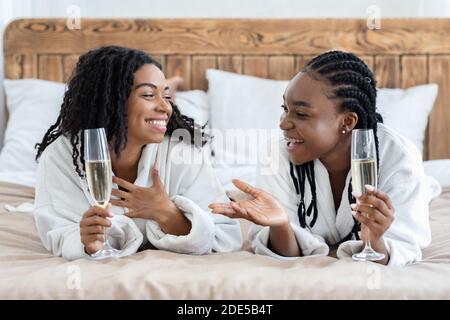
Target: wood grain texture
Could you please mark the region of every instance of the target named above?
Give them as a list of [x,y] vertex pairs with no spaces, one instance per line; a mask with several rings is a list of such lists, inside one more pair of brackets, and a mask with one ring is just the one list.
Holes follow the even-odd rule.
[[377,84],[378,87],[390,88],[394,88],[399,87],[400,83],[400,62],[398,56],[376,56],[374,61],[375,65],[374,67]]
[[79,57],[79,55],[75,54],[77,55],[72,55],[64,56],[63,59],[63,82],[67,82],[72,74],[73,71],[75,67]]
[[210,68],[215,70],[216,66],[216,56],[196,56],[192,58],[192,77],[191,75],[192,81],[192,87],[200,89],[206,91],[208,86],[208,83],[206,79],[206,70]]
[[295,74],[295,56],[273,56],[269,58],[269,68],[268,72],[269,78],[277,80],[290,80]]
[[173,56],[167,56],[165,59],[165,74],[167,78],[174,76],[181,76],[184,80],[183,86],[187,89],[191,89],[191,76],[192,72],[191,63],[191,56],[186,56],[177,55]]
[[243,70],[242,66],[243,62],[242,56],[234,56],[230,55],[232,56],[218,56],[217,59],[218,68],[222,70],[241,74]]
[[450,158],[450,55],[444,56],[431,56],[429,59],[429,81],[432,83],[437,83],[439,87],[438,97],[433,110],[430,115],[428,134],[429,141],[428,146],[428,155],[430,160],[435,159]]
[[35,51],[36,46],[41,48],[41,53],[65,53],[82,52],[95,47],[112,44],[134,47],[156,54],[256,54],[260,55],[275,54],[283,54],[314,55],[330,49],[344,49],[360,54],[378,55],[421,54],[444,54],[450,52],[449,19],[383,19],[383,27],[379,30],[368,30],[365,19],[201,19],[89,19],[85,18],[81,30],[67,30],[65,19],[18,19],[7,26],[4,47],[7,54],[18,52],[29,53]]
[[425,145],[425,159],[450,158],[450,71],[448,58],[450,54],[450,19],[383,19],[382,30],[367,30],[365,19],[139,19],[83,19],[82,30],[67,30],[64,19],[19,19],[8,25],[4,34],[5,79],[38,78],[66,82],[76,62],[78,55],[98,46],[115,44],[144,50],[160,61],[167,77],[179,75],[185,79],[184,89],[207,89],[207,83],[204,74],[205,69],[215,67],[227,71],[274,79],[289,79],[316,55],[328,50],[339,49],[356,53],[363,59],[374,72],[380,87],[407,87],[424,83],[435,82],[439,84],[439,95],[429,123]]
[[243,62],[243,73],[247,75],[264,78],[268,78],[269,70],[269,64],[268,57],[264,56],[245,56]]
[[52,81],[63,82],[64,74],[63,67],[62,56],[56,55],[40,55],[38,60],[39,66],[38,72],[40,80],[41,79]]

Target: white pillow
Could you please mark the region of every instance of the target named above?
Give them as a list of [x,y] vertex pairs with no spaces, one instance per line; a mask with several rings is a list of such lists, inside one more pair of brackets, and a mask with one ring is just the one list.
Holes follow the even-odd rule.
[[[0,153],[0,181],[5,181],[33,186],[35,181],[35,175],[37,168],[37,164],[34,159],[36,154],[35,144],[41,141],[46,131],[56,120],[62,103],[65,90],[65,85],[61,83],[35,79],[23,79],[19,80],[4,80],[9,117],[5,133],[4,146]],[[182,113],[193,118],[200,124],[204,124],[208,118],[207,98],[206,93],[199,90],[176,93],[176,101]]]
[[4,138],[4,146],[0,154],[0,172],[13,172],[36,171],[37,165],[34,159],[36,153],[34,148],[35,144],[40,142],[48,129],[56,120],[62,103],[65,90],[65,84],[35,79],[13,80],[4,79],[7,108],[9,116]]
[[219,70],[208,69],[205,74],[209,84],[207,93],[211,112],[211,131],[214,137],[211,147],[214,153],[213,163],[222,184],[229,186],[231,178],[238,177],[252,183],[254,178],[258,144],[265,142],[273,132],[280,133],[278,125],[282,111],[281,106],[283,102],[282,97],[288,82],[265,79],[232,73]]
[[[255,149],[247,143],[247,147],[233,149],[232,144],[224,144],[225,137],[233,141],[239,141],[239,135],[226,130],[235,129],[247,130],[263,128],[267,130],[276,130],[281,133],[279,126],[279,119],[281,112],[282,96],[289,81],[271,80],[211,69],[207,69],[206,74],[209,83],[208,96],[211,112],[211,129],[215,138],[212,145],[215,154],[214,165],[224,185],[230,186],[231,178],[246,178],[248,182],[253,183],[255,171]],[[428,84],[405,89],[387,89],[383,88],[378,90],[377,106],[379,106],[379,111],[384,117],[384,122],[412,141],[422,152],[423,148],[423,140],[428,119],[430,113],[437,95],[437,84]],[[261,139],[254,140],[256,145],[262,143]],[[261,131],[257,131],[255,135],[260,136]]]
[[401,134],[411,140],[417,146],[421,153],[423,152],[423,141],[428,121],[428,117],[432,109],[437,96],[438,88],[438,84],[427,84],[413,87],[406,89],[396,89],[384,88],[378,90],[377,99],[377,106],[379,113],[383,116],[385,124],[393,128]]
[[444,159],[440,160],[436,160],[424,161],[424,170],[426,174],[433,177],[440,183],[442,187],[450,187],[450,159]]

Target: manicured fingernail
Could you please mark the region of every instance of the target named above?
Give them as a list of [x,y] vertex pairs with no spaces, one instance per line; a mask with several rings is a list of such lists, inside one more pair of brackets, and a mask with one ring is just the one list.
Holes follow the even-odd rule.
[[356,209],[357,205],[354,203],[349,206],[354,210]]
[[365,185],[365,188],[366,190],[371,192],[375,190],[375,188],[373,186],[369,185]]
[[362,194],[358,192],[354,191],[353,190],[352,195],[356,198],[362,197],[361,196]]

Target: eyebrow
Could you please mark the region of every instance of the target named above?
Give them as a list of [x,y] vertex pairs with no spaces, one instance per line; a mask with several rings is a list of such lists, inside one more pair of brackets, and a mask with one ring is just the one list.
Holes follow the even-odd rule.
[[[157,89],[157,86],[155,84],[149,83],[141,83],[137,85],[136,84],[135,89],[137,89],[141,87],[147,86],[153,88],[153,89]],[[166,86],[164,87],[164,91],[167,90],[169,90],[169,88],[170,87]]]
[[295,100],[292,104],[297,107],[307,107],[311,108],[312,107],[308,102],[300,100],[296,101]]

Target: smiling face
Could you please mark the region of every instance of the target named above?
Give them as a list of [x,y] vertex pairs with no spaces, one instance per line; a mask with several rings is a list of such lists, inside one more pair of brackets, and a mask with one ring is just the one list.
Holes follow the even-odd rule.
[[[331,99],[332,91],[332,87],[324,81],[320,81],[312,77],[307,73],[300,72],[290,82],[283,97],[284,101],[283,107],[284,111],[280,120],[280,127],[283,131],[286,140],[290,161],[296,165],[300,165],[315,159],[324,159],[338,152],[348,145],[349,134],[348,133],[353,127],[357,120],[356,114],[349,112],[340,112],[339,99]],[[342,134],[342,130],[346,130],[347,134]]]
[[171,98],[168,85],[164,75],[160,69],[152,64],[145,64],[135,72],[133,86],[128,101],[128,141],[132,141],[141,144],[158,143],[162,142],[167,128],[167,124],[172,114],[172,107],[170,103]]

